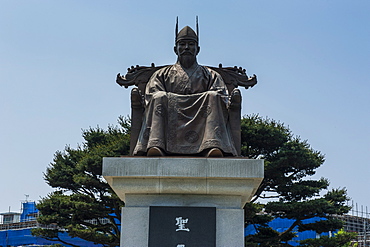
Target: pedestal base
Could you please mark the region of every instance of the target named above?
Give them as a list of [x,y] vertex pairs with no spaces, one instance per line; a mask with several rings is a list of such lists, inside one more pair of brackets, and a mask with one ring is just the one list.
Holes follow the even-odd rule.
[[[148,238],[149,226],[148,222],[149,216],[149,207],[124,207],[122,210],[122,223],[121,242],[121,246],[128,247],[147,247],[149,239]],[[244,214],[243,209],[216,209],[216,247],[244,247]]]
[[216,207],[216,247],[229,247],[244,246],[244,215],[242,207],[251,199],[263,178],[263,160],[255,160],[239,158],[171,158],[167,157],[159,158],[143,158],[129,157],[127,158],[103,158],[103,176],[120,198],[124,201],[126,206],[122,210],[122,223],[121,246],[128,247],[147,247],[149,239],[149,210],[151,206],[174,207]]

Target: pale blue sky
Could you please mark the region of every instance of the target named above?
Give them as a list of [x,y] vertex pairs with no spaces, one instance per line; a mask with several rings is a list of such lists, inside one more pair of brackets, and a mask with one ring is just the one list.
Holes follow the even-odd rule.
[[129,91],[115,84],[116,73],[125,73],[127,67],[138,64],[149,65],[153,62],[158,65],[174,63],[176,59],[173,49],[175,19],[178,15],[180,28],[186,25],[195,26],[195,16],[199,15],[201,52],[197,58],[201,64],[216,66],[221,63],[225,66],[244,66],[250,75],[257,74],[259,83],[252,89],[243,90],[243,114],[257,113],[284,122],[296,134],[326,155],[326,162],[318,171],[317,177],[325,176],[329,179],[333,188],[346,187],[351,198],[360,205],[370,206],[369,190],[370,186],[370,96],[370,0],[301,0],[185,1],[128,1],[120,0],[100,1],[96,0],[82,1],[0,0],[0,112],[2,119],[0,123],[0,212],[20,210],[20,202],[28,194],[30,200],[37,200],[52,190],[43,181],[43,173],[57,150],[63,150],[66,145],[74,147],[82,143],[81,129],[98,126],[105,128],[110,124],[116,124],[117,116],[129,114]]

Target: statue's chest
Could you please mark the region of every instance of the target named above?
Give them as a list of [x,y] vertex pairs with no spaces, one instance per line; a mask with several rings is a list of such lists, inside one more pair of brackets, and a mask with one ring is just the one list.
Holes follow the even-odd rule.
[[205,76],[197,71],[193,73],[187,73],[184,71],[178,71],[174,70],[170,72],[166,85],[167,83],[169,87],[171,92],[181,94],[191,94],[204,92],[208,90],[208,79],[204,77]]

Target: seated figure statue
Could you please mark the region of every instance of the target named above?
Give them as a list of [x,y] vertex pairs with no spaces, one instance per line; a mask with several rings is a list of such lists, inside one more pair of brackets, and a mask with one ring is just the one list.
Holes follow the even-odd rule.
[[[136,139],[132,143],[132,155],[162,156],[169,155],[187,155],[211,157],[236,156],[240,155],[240,132],[240,106],[241,100],[240,91],[235,86],[227,87],[222,76],[216,71],[217,69],[199,65],[196,58],[200,50],[198,36],[188,25],[176,34],[174,50],[177,56],[177,62],[173,65],[163,66],[152,69],[151,75],[146,83],[143,96],[139,89],[133,90],[132,95],[132,105],[143,105],[142,118],[137,121],[133,120],[132,124],[135,129],[137,123],[141,121],[141,127]],[[253,86],[256,82],[255,76],[250,80],[243,70],[242,72],[249,81],[248,87]],[[232,132],[233,125],[229,121],[234,119],[237,123],[236,135]],[[239,113],[234,117],[230,117],[230,111],[234,107]],[[126,79],[118,75],[117,82],[122,85],[127,86],[118,82]]]

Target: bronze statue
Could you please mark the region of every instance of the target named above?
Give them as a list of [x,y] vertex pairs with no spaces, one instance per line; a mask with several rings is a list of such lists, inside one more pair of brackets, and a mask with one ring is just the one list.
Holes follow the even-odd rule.
[[[174,51],[178,57],[176,64],[158,67],[143,67],[131,68],[124,78],[118,74],[117,83],[126,87],[135,83],[139,88],[134,88],[131,95],[132,109],[132,130],[131,155],[163,156],[168,155],[186,155],[212,157],[235,156],[240,155],[240,112],[241,98],[240,91],[236,87],[241,84],[247,88],[256,84],[256,76],[249,78],[242,68],[215,68],[198,65],[196,57],[200,51],[197,25],[197,33],[187,25],[179,33],[176,22],[176,35]],[[225,85],[225,78],[229,85]]]

